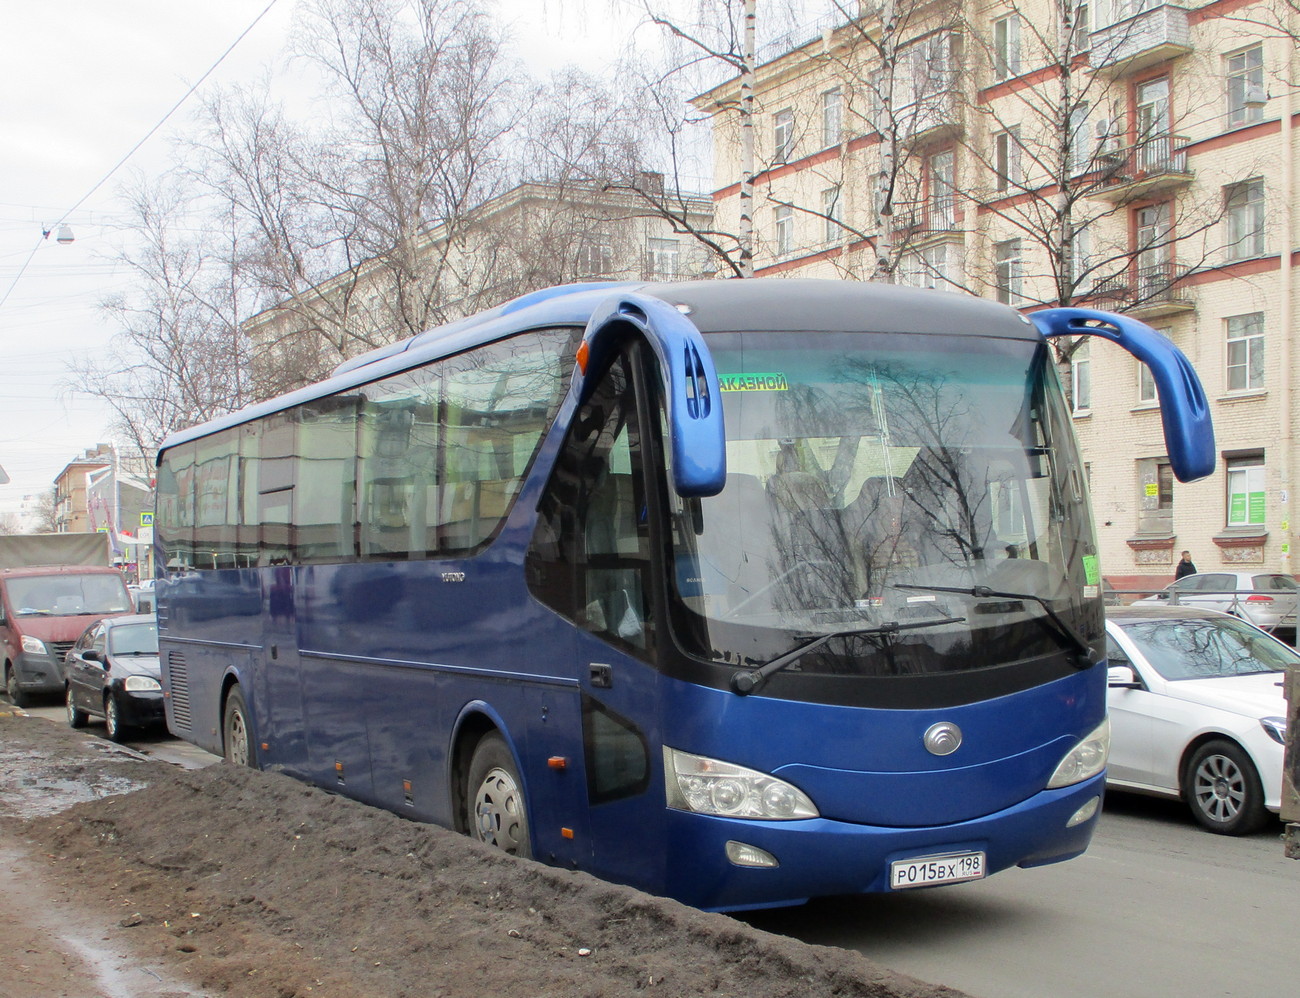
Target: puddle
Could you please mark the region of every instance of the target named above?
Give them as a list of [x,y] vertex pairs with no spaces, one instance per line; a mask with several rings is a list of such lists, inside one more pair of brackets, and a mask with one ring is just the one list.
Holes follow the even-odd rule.
[[[143,788],[144,784],[124,777],[90,772],[86,766],[75,761],[63,762],[54,761],[33,752],[0,749],[0,814],[23,819],[42,817],[58,813],[77,803],[130,793]],[[124,755],[136,755],[127,750]]]

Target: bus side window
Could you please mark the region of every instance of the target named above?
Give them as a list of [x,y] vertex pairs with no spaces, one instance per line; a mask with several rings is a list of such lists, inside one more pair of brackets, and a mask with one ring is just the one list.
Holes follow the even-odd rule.
[[642,466],[642,448],[631,376],[626,358],[618,359],[589,401],[576,415],[539,505],[539,521],[528,556],[530,584],[536,597],[585,629],[648,659],[653,654],[653,624],[650,599],[650,549]]

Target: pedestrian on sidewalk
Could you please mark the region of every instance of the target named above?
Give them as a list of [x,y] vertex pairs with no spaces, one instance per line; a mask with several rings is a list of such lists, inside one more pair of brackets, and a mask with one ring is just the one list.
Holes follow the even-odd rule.
[[1178,562],[1175,573],[1175,581],[1179,580],[1188,575],[1196,574],[1197,570],[1191,559],[1190,552],[1186,550],[1181,552],[1181,560]]

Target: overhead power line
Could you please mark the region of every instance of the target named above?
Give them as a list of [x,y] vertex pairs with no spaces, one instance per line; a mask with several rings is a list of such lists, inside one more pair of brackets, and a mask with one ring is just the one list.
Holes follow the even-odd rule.
[[0,299],[0,308],[2,308],[42,244],[74,212],[101,188],[167,121],[196,91],[221,64],[225,59],[280,0],[269,0],[266,6],[202,75],[142,137],[84,194],[50,226],[44,230]]

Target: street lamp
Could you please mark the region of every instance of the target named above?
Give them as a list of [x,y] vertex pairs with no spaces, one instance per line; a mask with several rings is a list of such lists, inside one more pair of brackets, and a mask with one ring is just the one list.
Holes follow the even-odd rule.
[[[57,226],[55,238],[58,243],[64,245],[71,244],[75,239],[74,235],[69,225],[62,223]],[[43,239],[48,239],[51,233],[52,229],[42,229]]]

